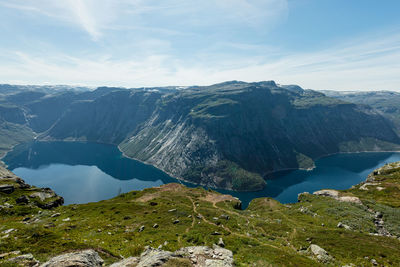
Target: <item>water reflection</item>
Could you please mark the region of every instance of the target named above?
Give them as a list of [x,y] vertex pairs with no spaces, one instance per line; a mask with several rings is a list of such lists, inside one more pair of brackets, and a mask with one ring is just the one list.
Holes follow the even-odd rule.
[[[3,159],[11,170],[31,184],[43,187],[50,187],[65,198],[66,203],[83,203],[111,198],[121,192],[142,189],[178,181],[156,168],[122,156],[121,152],[115,146],[91,143],[61,142],[36,142],[18,146]],[[299,170],[274,173],[268,176],[267,185],[262,191],[252,192],[236,192],[224,190],[217,191],[233,195],[241,199],[245,208],[253,198],[264,197],[272,197],[284,203],[296,202],[298,194],[302,192],[313,192],[324,188],[345,189],[366,179],[367,175],[374,169],[388,162],[400,161],[400,153],[391,153],[358,153],[334,155],[317,160],[315,169],[311,171],[305,171]]]

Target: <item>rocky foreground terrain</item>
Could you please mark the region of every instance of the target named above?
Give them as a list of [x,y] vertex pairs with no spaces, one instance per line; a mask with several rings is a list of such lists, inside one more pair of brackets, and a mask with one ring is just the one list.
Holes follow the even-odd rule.
[[400,162],[383,166],[366,177],[366,181],[347,190],[339,191],[329,189],[300,194],[298,203],[284,205],[270,198],[254,199],[246,210],[242,210],[240,201],[230,196],[199,188],[191,189],[178,184],[169,184],[156,188],[130,192],[109,200],[86,204],[62,206],[62,199],[49,189],[40,189],[28,185],[6,169],[0,169],[0,266],[242,266],[400,266]]

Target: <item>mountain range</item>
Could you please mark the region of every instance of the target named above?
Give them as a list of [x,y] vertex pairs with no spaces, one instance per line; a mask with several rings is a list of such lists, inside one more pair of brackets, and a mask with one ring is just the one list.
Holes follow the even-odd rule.
[[34,140],[43,141],[57,140],[98,142],[117,145],[125,155],[152,165],[179,179],[211,187],[242,191],[260,190],[264,187],[269,173],[286,169],[313,168],[315,159],[332,153],[366,151],[392,151],[400,149],[400,104],[396,104],[393,95],[400,98],[398,94],[387,92],[345,94],[307,90],[295,85],[279,85],[272,81],[249,83],[237,81],[232,81],[208,86],[137,88],[132,89],[108,87],[100,87],[94,90],[88,88],[50,87],[39,87],[0,85],[0,149],[3,154],[16,144]]

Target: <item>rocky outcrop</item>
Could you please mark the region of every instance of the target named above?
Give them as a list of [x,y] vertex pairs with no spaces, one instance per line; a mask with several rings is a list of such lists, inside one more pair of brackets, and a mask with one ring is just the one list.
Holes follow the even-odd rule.
[[8,259],[7,262],[16,264],[19,266],[38,266],[39,261],[35,259],[33,255],[29,253],[21,255],[11,258]]
[[7,184],[2,184],[4,185],[0,185],[0,192],[1,192],[8,194],[12,194],[10,193],[14,192],[15,189],[13,185]]
[[[186,264],[183,266],[204,267],[230,267],[234,266],[233,259],[233,255],[231,251],[215,245],[211,248],[204,246],[195,246],[182,248],[174,252],[164,251],[165,250],[147,247],[143,253],[138,257],[130,257],[109,266],[112,267],[149,267],[162,266],[167,263],[171,264],[167,266],[175,266],[178,262]],[[104,262],[95,250],[85,250],[56,256],[40,266],[41,267],[91,267],[102,266]]]
[[335,190],[327,189],[326,190],[322,190],[316,191],[312,194],[316,195],[334,198],[335,199],[339,201],[346,202],[348,202],[358,204],[362,204],[361,200],[357,197],[353,196],[341,196],[339,191]]
[[130,257],[123,260],[113,264],[108,267],[136,267],[140,261],[140,258],[138,257]]
[[[15,174],[4,168],[0,166],[0,193],[8,194],[13,201],[12,204],[23,205],[29,205],[37,207],[44,209],[51,209],[63,205],[64,201],[62,197],[57,195],[54,191],[49,188],[40,188],[32,187],[23,180],[15,175]],[[0,209],[7,211],[13,209],[14,205],[7,202],[2,205],[0,205]],[[13,199],[13,195],[17,196]]]
[[102,266],[104,262],[98,254],[98,253],[93,250],[85,250],[83,251],[79,251],[56,256],[40,266],[43,267],[98,267]]
[[194,266],[199,267],[214,266],[227,267],[234,266],[233,261],[233,255],[231,251],[221,247],[214,245],[212,249],[208,247],[204,246],[185,247],[175,252],[175,255],[187,258],[189,258],[193,265]]

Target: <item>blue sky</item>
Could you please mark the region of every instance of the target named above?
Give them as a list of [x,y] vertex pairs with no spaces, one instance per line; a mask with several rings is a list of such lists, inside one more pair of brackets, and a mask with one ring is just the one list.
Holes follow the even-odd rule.
[[25,84],[64,84],[98,86],[102,85],[131,87],[171,85],[205,85],[230,80],[256,81],[273,80],[282,84],[298,84],[305,88],[343,90],[400,90],[400,0],[204,0],[200,1],[184,0],[0,0],[0,83]]

